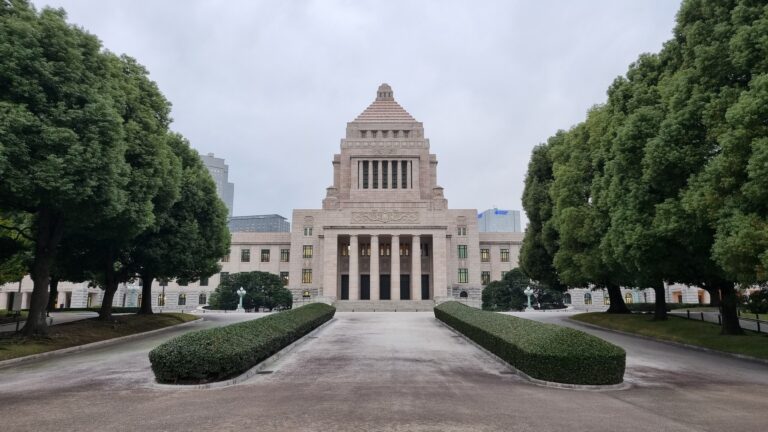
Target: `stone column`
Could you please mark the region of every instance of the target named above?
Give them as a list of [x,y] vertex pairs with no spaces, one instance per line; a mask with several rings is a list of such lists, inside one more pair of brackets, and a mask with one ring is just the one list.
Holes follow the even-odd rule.
[[393,234],[391,244],[391,260],[390,283],[390,298],[393,300],[400,300],[400,249],[399,236]]
[[371,238],[370,274],[370,300],[379,300],[380,298],[379,262],[380,255],[379,246],[379,236],[374,234]]
[[350,235],[350,247],[349,258],[350,262],[349,267],[349,300],[359,300],[359,283],[360,279],[359,274],[359,255],[358,236],[355,234]]
[[420,235],[413,235],[412,238],[411,256],[412,260],[411,268],[411,300],[421,300],[421,250]]
[[433,236],[432,270],[433,274],[433,299],[448,296],[447,285],[447,261],[446,238],[445,232],[439,232]]
[[[338,288],[338,238],[337,234],[328,232],[326,229],[323,240],[323,272],[322,295],[328,297],[335,299],[339,297]],[[291,285],[296,286],[302,281],[300,279],[297,281],[291,280]],[[302,277],[299,273],[298,278]],[[293,258],[298,260],[298,257]]]

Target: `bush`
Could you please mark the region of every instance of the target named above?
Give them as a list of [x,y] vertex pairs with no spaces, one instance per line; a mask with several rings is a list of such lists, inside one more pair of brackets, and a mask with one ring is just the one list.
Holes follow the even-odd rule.
[[221,327],[189,333],[170,340],[150,351],[149,357],[153,371],[158,382],[190,384],[224,380],[239,375],[332,318],[335,312],[334,307],[319,303],[315,303],[283,312],[273,314],[263,318]]
[[434,308],[436,317],[524,373],[536,379],[568,384],[597,385],[617,384],[623,381],[626,354],[623,349],[596,337],[577,330],[550,324],[546,324],[502,314],[478,310],[456,302],[445,302]]
[[757,314],[761,314],[768,313],[768,289],[760,289],[762,290],[755,291],[750,294],[747,303],[745,307],[749,312]]

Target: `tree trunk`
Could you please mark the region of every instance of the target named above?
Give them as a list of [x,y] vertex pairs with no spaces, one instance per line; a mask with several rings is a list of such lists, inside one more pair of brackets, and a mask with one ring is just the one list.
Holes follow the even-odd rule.
[[112,258],[112,254],[107,254],[109,257],[104,275],[104,293],[98,319],[102,321],[106,321],[112,319],[112,307],[114,296],[118,287],[118,282],[116,273],[114,269],[114,261]]
[[720,306],[720,311],[722,319],[721,334],[726,335],[741,335],[744,333],[740,325],[737,310],[738,304],[738,300],[733,283],[724,283],[719,287],[722,294],[722,300]]
[[51,277],[49,285],[50,287],[48,302],[47,308],[47,312],[51,312],[55,310],[57,305],[58,299],[58,287],[59,279],[55,277]]
[[621,291],[620,286],[613,284],[607,284],[606,288],[607,288],[609,296],[610,301],[610,305],[606,313],[615,314],[627,314],[632,313],[626,305],[623,297]]
[[142,288],[142,299],[140,307],[138,314],[143,315],[148,315],[153,314],[152,305],[152,283],[154,279],[151,275],[141,274]]
[[55,251],[63,235],[63,219],[48,208],[43,208],[37,211],[37,226],[34,251],[34,256],[30,274],[33,280],[33,288],[28,316],[22,334],[26,336],[47,335],[48,331],[45,314],[48,298],[48,287],[50,280],[50,273],[55,255]]
[[658,281],[653,287],[655,295],[654,321],[660,321],[667,320],[667,313],[665,297],[665,289],[663,281]]
[[706,287],[706,291],[709,293],[710,297],[710,306],[719,307],[721,306],[721,302],[720,291],[717,287],[713,288]]

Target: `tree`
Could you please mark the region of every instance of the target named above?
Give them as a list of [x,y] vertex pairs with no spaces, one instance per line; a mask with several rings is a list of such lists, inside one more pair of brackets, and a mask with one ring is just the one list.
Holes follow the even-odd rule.
[[254,271],[230,274],[223,279],[210,298],[209,302],[212,308],[217,309],[231,310],[236,308],[240,299],[236,291],[242,287],[246,292],[243,298],[243,307],[247,309],[257,309],[263,307],[271,310],[275,308],[290,308],[292,303],[292,295],[289,290],[284,287],[281,278],[277,275],[265,272]]
[[550,187],[554,178],[552,170],[552,159],[551,154],[555,148],[562,144],[565,135],[562,131],[549,139],[546,144],[542,144],[534,148],[528,167],[523,195],[523,206],[529,221],[521,249],[519,261],[520,268],[530,278],[555,289],[564,289],[553,265],[553,256],[557,251],[558,234],[554,227],[552,219],[552,201],[550,195]]
[[18,214],[4,214],[0,213],[0,284],[11,282],[19,282],[27,273],[28,264],[31,254],[31,238],[29,232],[30,228],[29,223],[29,218]]
[[101,45],[95,37],[74,26],[67,24],[63,10],[44,9],[39,13],[26,1],[0,2],[0,179],[0,209],[31,215],[33,248],[30,271],[34,284],[28,318],[23,331],[25,335],[47,334],[45,315],[51,266],[65,228],[86,225],[91,221],[115,216],[125,210],[124,186],[128,180],[129,169],[124,157],[126,146],[120,113],[110,95],[114,83],[110,76],[111,63],[101,51]]
[[227,210],[217,195],[214,183],[198,155],[184,138],[176,133],[169,136],[169,144],[181,163],[181,179],[180,198],[171,206],[164,209],[156,206],[156,214],[155,223],[135,239],[131,262],[135,272],[140,276],[142,283],[142,302],[139,314],[151,314],[152,281],[157,278],[174,279],[186,282],[213,275],[221,269],[218,262],[229,250],[230,236],[227,226]]
[[515,268],[505,274],[504,278],[500,281],[494,281],[490,283],[483,289],[482,296],[482,306],[483,310],[499,311],[518,310],[523,310],[527,305],[527,297],[523,292],[532,282],[520,268]]

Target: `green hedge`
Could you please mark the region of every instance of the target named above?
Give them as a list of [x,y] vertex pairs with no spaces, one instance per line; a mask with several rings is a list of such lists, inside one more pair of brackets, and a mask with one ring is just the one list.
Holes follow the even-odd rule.
[[595,385],[617,384],[623,381],[626,354],[623,349],[601,339],[578,330],[550,324],[546,324],[516,317],[472,308],[457,302],[445,302],[434,308],[436,317],[529,376],[542,380],[568,384]]
[[161,344],[149,353],[152,369],[158,382],[190,384],[225,380],[242,373],[303,336],[332,318],[335,312],[334,307],[319,303],[314,303],[297,308],[273,314],[262,318],[221,327],[188,333]]

